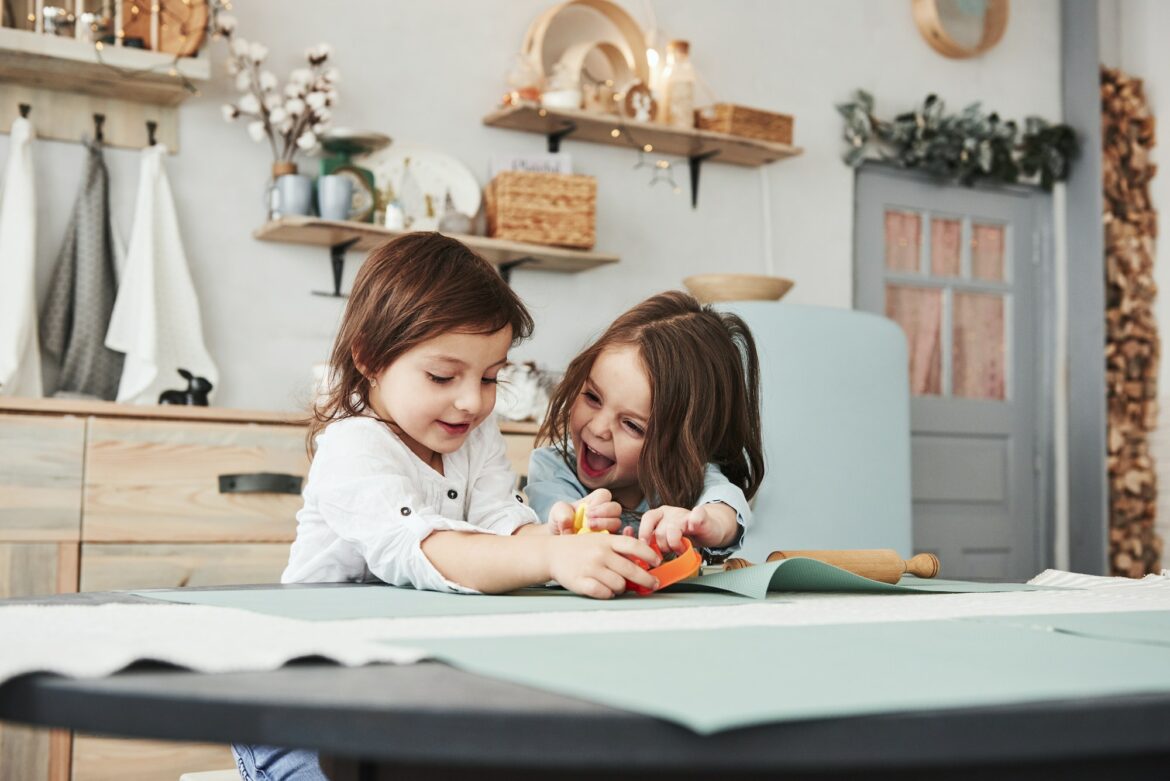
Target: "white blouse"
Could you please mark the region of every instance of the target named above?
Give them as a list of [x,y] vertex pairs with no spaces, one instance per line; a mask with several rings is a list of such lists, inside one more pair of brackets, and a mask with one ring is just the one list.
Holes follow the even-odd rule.
[[505,441],[491,417],[471,432],[460,449],[443,457],[443,475],[419,459],[386,424],[370,417],[354,417],[330,423],[316,439],[317,448],[303,494],[304,506],[297,514],[298,527],[281,583],[320,582],[383,582],[429,590],[468,593],[479,593],[442,577],[420,548],[422,541],[435,531],[450,530],[510,535],[519,527],[539,520],[513,489],[515,478],[506,455]]

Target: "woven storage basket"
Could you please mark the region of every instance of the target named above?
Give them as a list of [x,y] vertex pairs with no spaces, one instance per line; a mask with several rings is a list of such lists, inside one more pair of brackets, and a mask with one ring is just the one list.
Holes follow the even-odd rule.
[[591,176],[509,171],[499,173],[486,188],[486,203],[489,235],[498,238],[531,243],[586,249],[594,247],[596,228],[596,180]]
[[697,128],[725,133],[731,135],[791,145],[793,136],[793,116],[773,113],[731,104],[721,103],[695,110],[695,122]]

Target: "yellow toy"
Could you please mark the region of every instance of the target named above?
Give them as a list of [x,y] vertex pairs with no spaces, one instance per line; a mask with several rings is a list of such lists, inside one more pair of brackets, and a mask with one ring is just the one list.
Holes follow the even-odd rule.
[[587,533],[594,533],[609,534],[608,530],[603,529],[597,530],[591,529],[586,520],[586,504],[583,502],[577,507],[574,519],[574,532],[578,534]]

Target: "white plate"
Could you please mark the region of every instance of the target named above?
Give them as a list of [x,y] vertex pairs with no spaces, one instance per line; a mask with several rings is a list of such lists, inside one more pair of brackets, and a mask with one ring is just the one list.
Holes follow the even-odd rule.
[[473,217],[479,212],[482,196],[481,187],[471,170],[459,160],[448,154],[422,146],[396,144],[361,158],[361,165],[374,172],[376,187],[382,191],[389,182],[405,209],[409,205],[402,202],[402,180],[406,165],[405,161],[409,158],[411,175],[419,185],[424,198],[430,195],[431,213],[427,214],[421,207],[418,214],[407,213],[415,218],[408,227],[412,230],[436,230],[444,209],[445,197],[449,191],[457,211]]

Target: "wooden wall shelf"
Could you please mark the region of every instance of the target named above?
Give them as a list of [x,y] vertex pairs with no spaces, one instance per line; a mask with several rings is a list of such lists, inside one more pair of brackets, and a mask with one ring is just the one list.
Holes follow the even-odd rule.
[[105,45],[99,54],[93,44],[69,38],[10,28],[0,28],[0,81],[15,82],[26,86],[170,106],[178,105],[193,94],[183,83],[183,78],[192,81],[209,80],[211,73],[209,55],[176,59],[172,55],[126,47]]
[[567,138],[622,147],[637,150],[647,144],[652,145],[654,154],[674,155],[744,166],[760,166],[802,154],[803,149],[792,145],[763,141],[706,130],[694,129],[677,129],[654,123],[637,122],[614,115],[603,115],[589,112],[517,106],[497,110],[484,117],[483,122],[488,126],[516,130],[544,135],[549,139],[549,152],[558,151],[560,139]]
[[[260,240],[329,247],[334,264],[334,291],[331,295],[340,295],[340,276],[346,250],[367,251],[405,233],[370,224],[297,216],[286,216],[267,223],[254,231],[253,237]],[[499,268],[506,280],[515,267],[555,272],[574,273],[618,262],[619,258],[615,255],[516,242],[480,236],[450,234]]]

